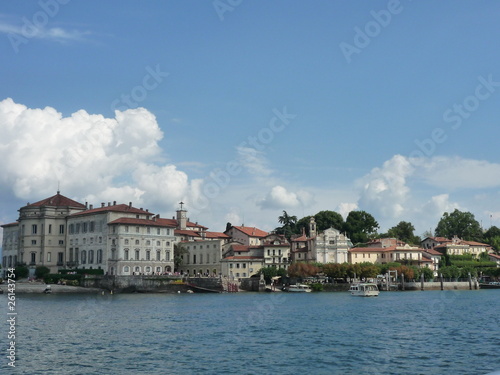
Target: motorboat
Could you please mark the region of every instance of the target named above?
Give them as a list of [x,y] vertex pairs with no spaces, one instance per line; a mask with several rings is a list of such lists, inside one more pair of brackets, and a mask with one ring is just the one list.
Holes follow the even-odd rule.
[[308,285],[302,284],[293,284],[283,288],[283,291],[290,292],[311,292],[312,290]]
[[500,282],[490,281],[492,282],[484,283],[479,283],[479,288],[482,289],[500,289]]
[[377,284],[373,283],[356,283],[351,285],[350,290],[351,295],[356,296],[369,297],[374,296],[378,296],[379,294],[379,290]]

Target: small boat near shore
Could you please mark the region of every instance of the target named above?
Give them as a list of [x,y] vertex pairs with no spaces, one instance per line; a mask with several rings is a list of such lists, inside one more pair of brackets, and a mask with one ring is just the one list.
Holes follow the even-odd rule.
[[500,282],[496,282],[492,281],[493,282],[483,283],[479,283],[479,288],[482,289],[500,289]]
[[283,291],[288,292],[312,292],[312,290],[308,285],[302,284],[293,284],[283,288]]
[[367,297],[378,296],[379,294],[379,290],[376,283],[356,283],[351,285],[349,292],[350,292],[352,296],[358,296]]

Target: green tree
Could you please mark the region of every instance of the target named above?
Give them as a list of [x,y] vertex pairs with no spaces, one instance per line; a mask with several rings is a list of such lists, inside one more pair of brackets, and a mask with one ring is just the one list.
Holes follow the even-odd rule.
[[50,270],[48,267],[44,266],[37,266],[35,270],[35,277],[38,279],[43,279],[46,275],[50,274]]
[[294,263],[289,266],[288,271],[288,275],[291,277],[303,277],[314,276],[321,270],[316,266],[308,263],[304,263],[300,262],[298,263]]
[[331,227],[341,231],[344,226],[344,221],[341,215],[334,211],[325,210],[321,211],[314,215],[315,220],[318,231],[323,231]]
[[297,234],[302,234],[303,227],[305,232],[309,237],[309,226],[310,220],[312,216],[306,216],[297,221],[295,228],[296,229],[295,232]]
[[440,268],[439,272],[443,275],[444,278],[456,279],[459,278],[462,272],[461,269],[456,266],[452,265],[453,266],[447,266]]
[[324,264],[322,268],[323,273],[327,276],[334,279],[345,279],[347,276],[347,264],[346,264],[327,263],[329,264]]
[[500,228],[496,227],[497,226],[492,226],[484,233],[483,237],[485,242],[492,246],[495,251],[498,252],[500,251]]
[[412,245],[418,245],[420,242],[420,237],[414,235],[415,228],[410,222],[402,221],[395,226],[389,229],[387,235],[392,238],[393,237]]
[[184,248],[181,244],[174,244],[174,267],[175,271],[177,271],[182,263],[183,263],[183,258],[185,255],[189,255],[189,254],[188,250]]
[[277,228],[277,233],[279,234],[283,234],[289,241],[291,236],[295,233],[295,229],[297,221],[297,217],[289,215],[286,211],[283,211],[283,214],[280,216],[278,218],[279,223],[282,224],[282,228]]
[[482,232],[481,227],[478,221],[476,221],[474,215],[469,212],[462,212],[456,209],[451,213],[445,212],[439,222],[435,230],[436,236],[451,238],[455,235],[464,240],[482,241]]
[[29,269],[25,266],[17,266],[14,271],[16,279],[20,279],[28,277],[29,273]]
[[366,243],[369,239],[371,235],[375,234],[377,229],[379,228],[379,224],[372,215],[364,211],[351,211],[348,215],[345,222],[344,230],[348,236],[351,240],[353,244],[362,243]]

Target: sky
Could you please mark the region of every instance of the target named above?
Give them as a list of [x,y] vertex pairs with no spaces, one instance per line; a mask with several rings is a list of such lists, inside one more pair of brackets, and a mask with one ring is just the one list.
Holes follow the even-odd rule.
[[16,221],[20,206],[54,195],[59,188],[63,195],[94,206],[104,202],[132,203],[164,217],[172,217],[183,201],[189,217],[215,231],[224,231],[227,222],[273,230],[283,209],[299,218],[332,209],[346,216],[350,210],[365,210],[374,216],[383,232],[402,221],[412,222],[418,235],[435,228],[442,214],[457,209],[472,212],[486,230],[490,225],[500,225],[500,156],[498,150],[500,110],[500,3],[480,0],[410,1],[250,1],[246,0],[182,1],[112,1],[43,0],[2,2],[0,9],[0,155],[0,224]]

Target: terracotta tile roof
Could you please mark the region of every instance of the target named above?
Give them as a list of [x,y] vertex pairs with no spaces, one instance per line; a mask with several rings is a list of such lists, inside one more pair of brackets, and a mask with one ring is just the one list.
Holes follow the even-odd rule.
[[300,248],[293,250],[294,253],[303,252],[307,252],[308,250],[308,248],[307,247],[303,247],[301,248]]
[[384,247],[386,248],[378,247],[362,247],[360,248],[353,248],[349,249],[349,252],[385,252],[394,251],[397,249],[394,247]]
[[236,260],[253,259],[263,259],[263,257],[259,256],[231,256],[223,258],[223,260]]
[[0,226],[0,227],[4,228],[5,227],[10,227],[19,225],[19,222],[11,222],[13,223],[9,223],[1,225]]
[[255,227],[235,226],[232,227],[238,230],[251,237],[264,237],[270,234],[266,232],[259,229]]
[[58,192],[57,194],[53,196],[28,205],[25,207],[40,207],[44,206],[59,207],[70,207],[84,209],[87,207],[85,205],[73,200],[66,197],[62,195]]
[[205,231],[205,237],[208,238],[221,238],[228,239],[231,237],[226,234],[221,232],[211,232],[207,231],[206,233]]
[[165,225],[158,221],[145,219],[129,218],[125,217],[123,218],[119,218],[107,224],[112,225],[118,224],[129,225],[140,225],[144,226],[163,227],[167,227],[174,228],[170,225]]
[[88,209],[84,211],[72,214],[71,217],[78,216],[88,215],[103,212],[113,212],[130,213],[134,214],[153,215],[153,213],[144,210],[138,209],[129,205],[125,204],[120,204],[116,205],[112,205],[92,209]]
[[299,237],[291,240],[293,242],[306,242],[307,240],[307,236],[303,235]]
[[468,241],[462,240],[461,243],[466,244],[470,246],[490,247],[492,247],[488,244],[482,243],[474,241]]
[[174,231],[175,235],[182,235],[196,237],[201,237],[199,232],[198,231],[188,230],[176,230]]
[[432,263],[432,259],[427,257],[424,255],[422,255],[422,257],[421,262],[425,262],[430,263],[428,262]]
[[237,252],[245,252],[250,250],[250,246],[244,245],[231,245],[230,249]]
[[156,220],[159,224],[160,223],[165,226],[173,227],[177,227],[178,225],[177,220],[173,219],[159,218],[158,216]]
[[186,224],[187,227],[197,227],[203,229],[208,229],[208,227],[203,226],[197,223],[195,223],[188,221]]
[[494,254],[490,254],[492,253],[488,254],[489,256],[498,260],[500,260],[500,255]]
[[433,249],[424,249],[424,253],[425,252],[431,255],[442,255],[442,253]]

